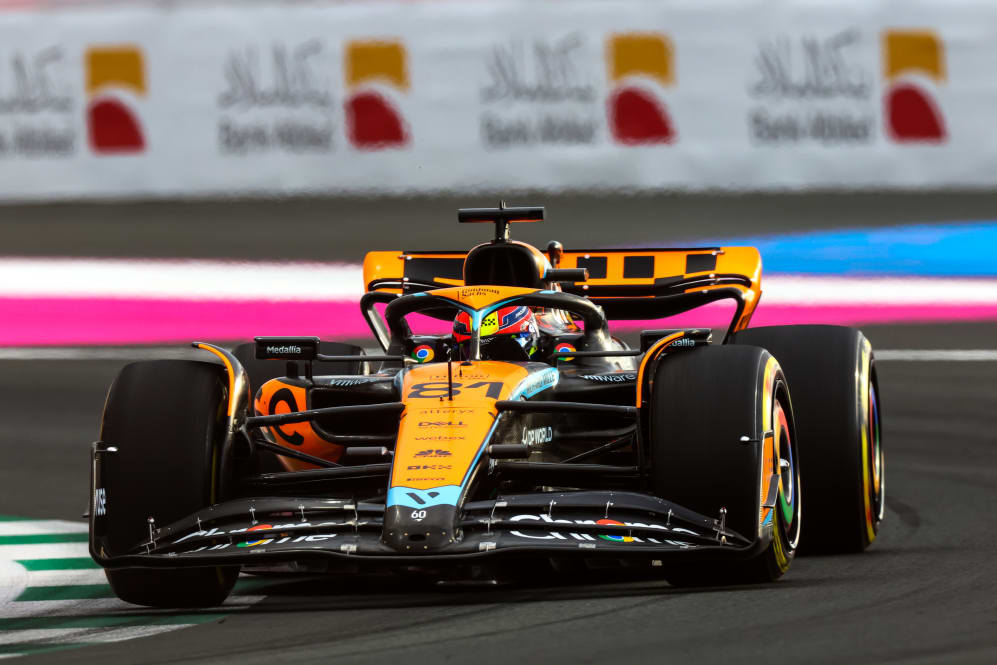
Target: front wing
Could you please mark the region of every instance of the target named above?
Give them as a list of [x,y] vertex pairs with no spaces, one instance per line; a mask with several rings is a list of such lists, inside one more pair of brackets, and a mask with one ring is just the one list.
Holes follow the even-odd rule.
[[335,499],[273,497],[234,500],[209,507],[171,525],[149,525],[149,539],[129,552],[109,557],[105,546],[102,519],[91,512],[90,547],[94,559],[104,567],[172,567],[235,564],[270,564],[326,558],[385,565],[401,562],[414,564],[510,555],[565,556],[660,559],[670,557],[749,557],[757,551],[758,541],[727,529],[720,520],[700,515],[662,499],[635,492],[607,491],[575,491],[513,495],[486,501],[469,502],[463,508],[459,537],[452,544],[422,554],[417,540],[411,538],[403,550],[382,542],[384,505]]

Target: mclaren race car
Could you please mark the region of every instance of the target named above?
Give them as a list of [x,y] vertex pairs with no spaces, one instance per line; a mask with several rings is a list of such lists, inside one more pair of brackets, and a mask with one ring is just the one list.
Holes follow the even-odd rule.
[[[495,238],[466,252],[376,251],[366,255],[361,309],[384,353],[310,337],[262,337],[231,350],[202,342],[204,361],[170,360],[135,362],[122,368],[107,396],[99,439],[92,447],[90,549],[120,599],[147,606],[208,606],[224,601],[242,567],[316,572],[421,572],[437,578],[517,570],[640,569],[680,586],[769,582],[785,574],[799,547],[811,552],[862,551],[875,539],[884,509],[883,455],[876,371],[869,342],[856,329],[828,326],[747,327],[761,294],[761,259],[754,247],[567,250],[554,241],[544,251],[509,238],[510,222],[542,221],[544,209],[504,207],[460,210],[459,221],[494,223]],[[710,328],[642,330],[630,346],[610,334],[610,322],[661,319],[721,300],[733,302],[733,321],[715,336]]]

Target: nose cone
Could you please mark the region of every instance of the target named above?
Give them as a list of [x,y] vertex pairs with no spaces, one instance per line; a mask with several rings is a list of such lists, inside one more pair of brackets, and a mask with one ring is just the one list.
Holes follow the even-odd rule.
[[396,505],[386,509],[381,541],[399,552],[416,554],[436,552],[452,544],[456,539],[457,525],[456,527],[457,507],[450,505],[439,505],[426,508],[415,508],[407,506]]

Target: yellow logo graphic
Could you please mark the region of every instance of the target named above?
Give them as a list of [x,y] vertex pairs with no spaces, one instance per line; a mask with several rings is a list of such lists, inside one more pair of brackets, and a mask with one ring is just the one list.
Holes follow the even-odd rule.
[[941,41],[933,31],[889,31],[884,36],[886,56],[885,61],[885,76],[887,80],[912,72],[930,76],[940,83],[945,81],[946,77],[943,47]]
[[128,107],[120,92],[126,91],[134,95],[145,96],[147,92],[143,55],[137,45],[91,47],[85,54],[86,77],[85,89],[89,101],[87,111],[89,140],[93,151],[100,153],[138,152],[144,150],[145,142],[140,122],[134,111]]
[[382,81],[405,91],[410,87],[406,62],[406,51],[400,42],[352,42],[347,45],[346,61],[347,65],[347,85],[352,88],[369,81]]
[[630,75],[644,75],[658,80],[662,86],[674,85],[673,50],[670,40],[663,35],[654,33],[644,34],[632,34],[614,35],[609,42],[610,75],[611,81],[616,82]]
[[672,142],[675,138],[675,131],[663,103],[656,94],[640,83],[640,79],[649,80],[661,88],[675,85],[675,54],[671,40],[665,35],[654,32],[614,34],[607,41],[607,58],[610,82],[614,84],[608,103],[609,124],[614,139],[619,143],[628,145]]
[[146,85],[142,54],[138,48],[133,46],[92,48],[87,51],[87,76],[86,91],[88,95],[92,95],[105,86],[128,87],[138,94],[146,94]]
[[885,98],[887,131],[893,140],[899,142],[943,142],[947,137],[942,113],[930,92],[918,81],[910,76],[926,77],[938,85],[945,83],[947,76],[943,42],[933,30],[890,30],[883,34],[884,76],[887,82],[887,93]]
[[402,93],[407,93],[410,87],[406,49],[399,40],[385,41],[354,41],[347,44],[345,51],[345,73],[346,83],[351,92],[346,102],[346,116],[348,136],[354,146],[361,149],[378,149],[404,146],[409,140],[407,128],[402,115],[386,97],[370,85],[377,84],[393,88]]

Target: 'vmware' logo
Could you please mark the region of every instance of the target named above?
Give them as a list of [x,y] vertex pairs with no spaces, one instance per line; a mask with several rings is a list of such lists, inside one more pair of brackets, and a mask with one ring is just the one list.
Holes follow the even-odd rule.
[[91,148],[98,153],[119,153],[142,152],[146,146],[141,124],[133,107],[138,97],[145,97],[147,90],[142,51],[134,45],[91,47],[85,54],[88,135]]
[[887,84],[886,103],[886,123],[889,136],[896,142],[940,142],[946,139],[946,131],[942,114],[932,95],[925,87],[924,83],[937,86],[946,81],[946,71],[943,43],[934,32],[925,30],[913,31],[890,30],[884,33],[884,74]]
[[674,68],[674,50],[670,40],[661,33],[626,33],[613,35],[608,39],[607,54],[610,81],[612,88],[608,102],[608,113],[611,132],[616,142],[629,145],[673,142],[676,137],[675,129],[658,94],[659,90],[673,85],[675,81]]
[[401,147],[408,143],[409,137],[404,118],[388,97],[389,90],[398,93],[407,93],[409,86],[406,49],[400,41],[355,41],[347,44],[345,55],[346,85],[350,93],[345,104],[347,132],[351,143],[357,148],[368,150]]

